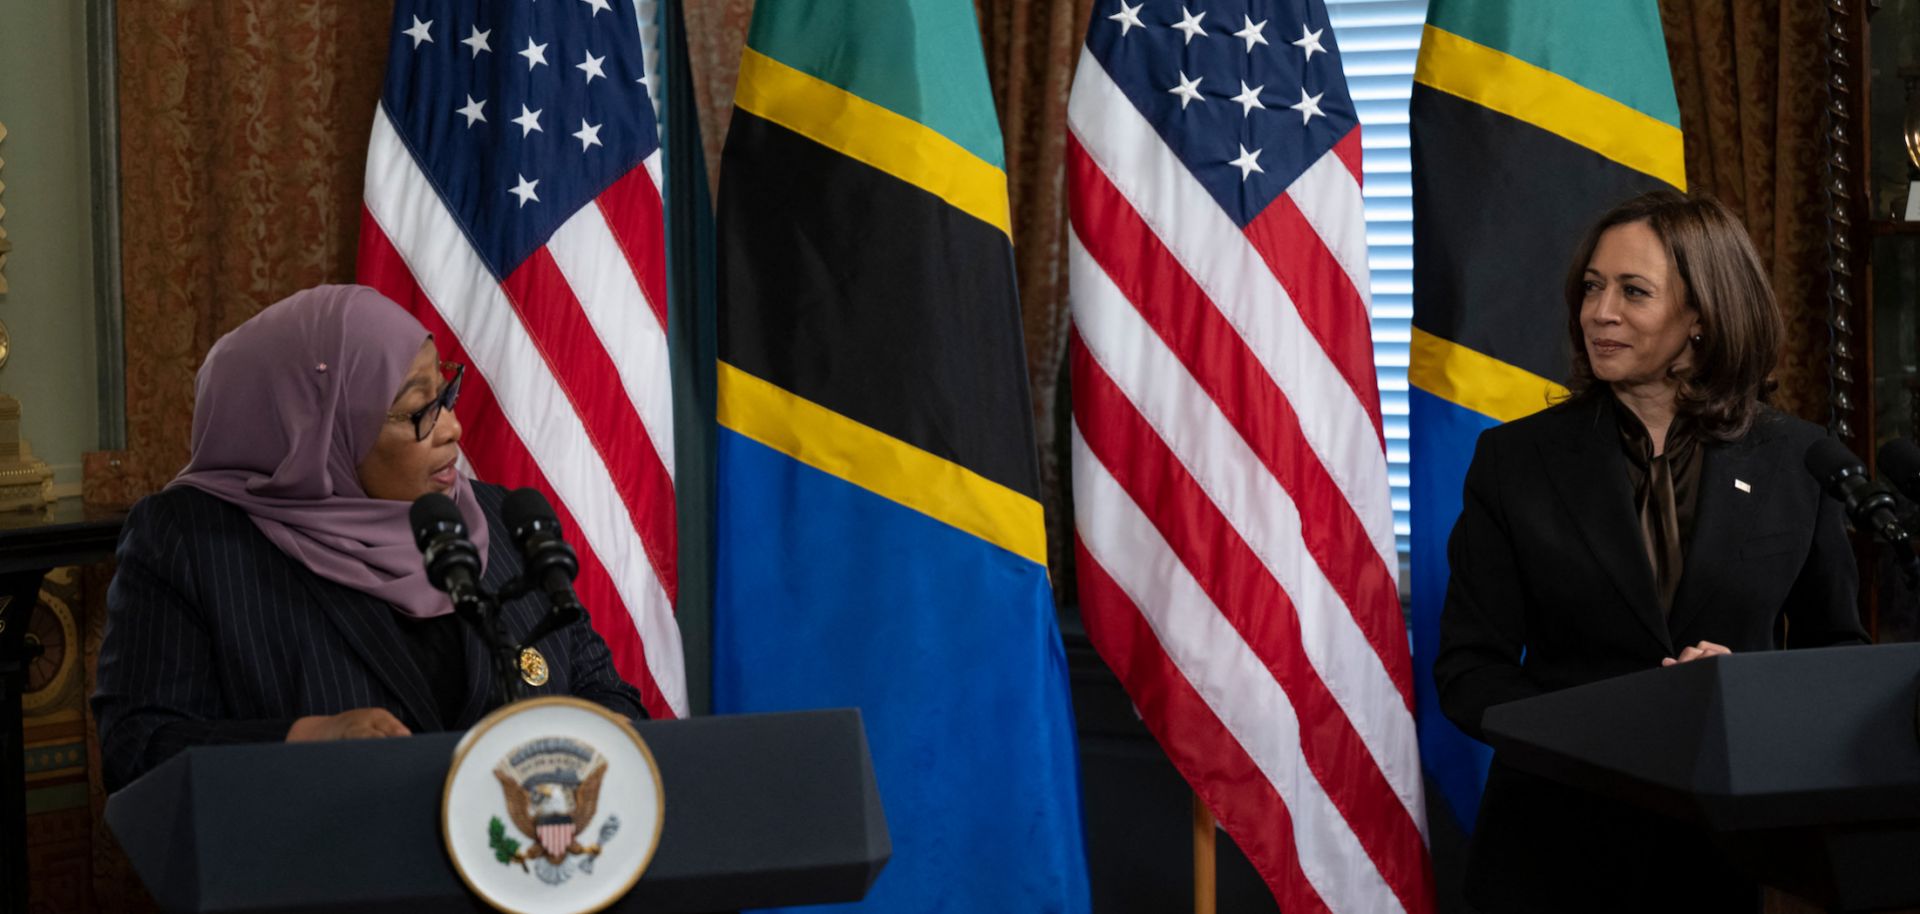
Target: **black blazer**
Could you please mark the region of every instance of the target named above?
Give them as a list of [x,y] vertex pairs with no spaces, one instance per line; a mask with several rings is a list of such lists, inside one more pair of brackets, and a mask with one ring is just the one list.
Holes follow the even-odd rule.
[[[99,723],[104,782],[110,791],[124,785],[178,752],[201,744],[282,740],[295,719],[365,707],[384,707],[415,732],[468,728],[490,710],[489,658],[481,638],[463,623],[467,698],[458,718],[446,721],[386,602],[315,575],[267,540],[244,511],[200,490],[178,486],[140,500],[126,518],[118,552],[118,569],[108,591],[108,623],[100,653],[93,707]],[[551,667],[549,681],[529,694],[572,694],[631,717],[646,716],[637,693],[615,673],[607,646],[584,620],[549,636],[538,645]],[[499,515],[505,489],[476,482],[474,491],[490,528],[485,586],[493,591],[520,573],[523,564]],[[502,616],[509,635],[522,636],[546,613],[543,599],[529,595],[505,603]]]
[[[1823,430],[1764,406],[1752,430],[1739,441],[1706,445],[1693,530],[1671,616],[1664,619],[1633,505],[1612,395],[1603,389],[1482,433],[1467,475],[1462,512],[1448,543],[1451,572],[1434,671],[1442,712],[1465,732],[1482,740],[1481,717],[1489,706],[1655,667],[1696,641],[1714,641],[1738,652],[1865,642],[1856,607],[1856,569],[1839,507],[1803,468],[1804,452]],[[1702,834],[1508,769],[1495,757],[1470,850],[1467,896],[1485,911],[1679,909],[1752,911],[1756,890],[1726,871]]]

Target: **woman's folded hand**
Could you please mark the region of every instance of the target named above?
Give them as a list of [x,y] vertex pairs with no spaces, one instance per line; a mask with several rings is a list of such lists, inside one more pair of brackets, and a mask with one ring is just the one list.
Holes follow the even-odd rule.
[[1729,648],[1712,642],[1703,640],[1692,646],[1684,648],[1677,658],[1664,658],[1661,666],[1671,666],[1709,656],[1726,655],[1732,653]]
[[370,707],[350,710],[335,715],[303,717],[297,720],[289,730],[285,741],[291,742],[378,738],[410,735],[409,729],[385,708]]

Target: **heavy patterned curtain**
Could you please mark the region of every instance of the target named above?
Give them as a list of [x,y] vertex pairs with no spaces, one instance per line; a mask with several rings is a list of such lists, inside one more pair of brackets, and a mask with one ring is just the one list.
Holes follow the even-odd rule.
[[752,16],[753,0],[686,0],[683,4],[690,68],[710,190],[717,193],[720,155],[731,114],[740,60]]
[[352,281],[365,150],[384,60],[391,0],[143,0],[118,4],[117,34],[126,369],[127,450],[89,459],[87,485],[95,500],[124,502],[162,486],[187,460],[195,371],[215,338],[291,291],[320,283]]
[[1674,83],[1682,117],[1689,191],[1714,195],[1740,215],[1771,274],[1787,328],[1787,345],[1777,377],[1780,385],[1773,402],[1780,408],[1821,424],[1826,420],[1828,331],[1826,327],[1823,112],[1826,104],[1826,11],[1823,3],[1800,0],[1660,0]]

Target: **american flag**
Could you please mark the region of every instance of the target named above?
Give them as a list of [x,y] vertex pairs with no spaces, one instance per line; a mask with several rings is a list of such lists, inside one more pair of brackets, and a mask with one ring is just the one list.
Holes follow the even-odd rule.
[[442,357],[468,365],[458,412],[465,429],[461,450],[476,476],[495,483],[538,488],[548,496],[581,559],[575,586],[623,677],[636,686],[654,717],[685,716],[687,706],[681,643],[672,610],[676,589],[676,532],[659,142],[632,0],[399,0],[395,6],[386,78],[369,145],[358,269],[360,279],[408,307],[436,337]]
[[1396,559],[1382,424],[1371,349],[1359,126],[1325,8],[1319,0],[1098,0],[1070,96],[1068,151],[1072,317],[1073,466],[1078,577],[1086,629],[1164,749],[1290,912],[1429,912],[1433,905],[1406,638],[1396,592]]

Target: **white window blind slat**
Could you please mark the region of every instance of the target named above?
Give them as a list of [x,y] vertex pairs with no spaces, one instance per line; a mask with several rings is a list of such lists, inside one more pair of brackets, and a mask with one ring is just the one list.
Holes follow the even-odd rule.
[[1371,278],[1371,326],[1387,450],[1391,496],[1402,583],[1406,581],[1410,498],[1408,492],[1408,383],[1406,377],[1412,329],[1412,193],[1408,108],[1418,47],[1427,12],[1427,0],[1325,0],[1342,56],[1345,75],[1362,127],[1363,193]]

